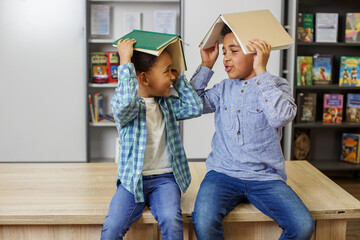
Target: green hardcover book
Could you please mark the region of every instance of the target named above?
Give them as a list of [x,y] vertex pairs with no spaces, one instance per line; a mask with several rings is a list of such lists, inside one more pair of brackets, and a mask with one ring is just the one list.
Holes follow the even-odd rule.
[[115,47],[117,46],[117,42],[121,39],[127,39],[127,38],[137,40],[134,46],[134,50],[146,53],[153,55],[158,56],[166,49],[169,53],[172,59],[173,63],[173,68],[179,71],[186,71],[186,66],[181,39],[179,35],[162,33],[158,32],[154,32],[139,30],[133,30],[133,31],[116,40],[111,44]]

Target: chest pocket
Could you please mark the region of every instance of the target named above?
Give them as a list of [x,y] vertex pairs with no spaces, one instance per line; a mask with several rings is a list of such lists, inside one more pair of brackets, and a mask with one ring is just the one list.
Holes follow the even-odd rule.
[[225,130],[229,130],[233,129],[237,127],[237,123],[236,110],[234,106],[230,105],[225,105],[225,104],[221,106],[220,111],[221,124],[223,129]]
[[246,123],[247,127],[251,128],[255,130],[260,130],[264,128],[266,126],[267,122],[266,117],[263,110],[260,106],[251,106],[246,109]]

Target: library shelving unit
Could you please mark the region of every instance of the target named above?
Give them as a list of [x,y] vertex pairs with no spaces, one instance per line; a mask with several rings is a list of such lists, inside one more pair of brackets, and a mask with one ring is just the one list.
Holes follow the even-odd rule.
[[[90,53],[100,51],[116,51],[116,49],[111,43],[122,36],[126,34],[125,29],[125,13],[130,12],[141,13],[141,30],[155,31],[155,21],[154,17],[155,11],[161,10],[166,11],[168,10],[175,11],[177,15],[177,34],[181,34],[182,28],[182,14],[183,4],[182,0],[157,0],[153,1],[147,0],[87,0],[86,18],[87,26],[87,48],[86,53],[87,65],[88,93],[93,94],[97,92],[101,92],[104,98],[103,100],[104,114],[111,113],[110,102],[115,90],[117,83],[110,83],[98,84],[92,83],[90,73]],[[115,156],[116,138],[118,134],[116,128],[115,123],[105,120],[96,123],[92,123],[90,118],[88,118],[88,162],[115,162]],[[109,23],[109,34],[104,36],[102,35],[91,35],[91,4],[106,5],[110,6]]]
[[[298,93],[305,92],[317,93],[316,117],[316,121],[311,123],[298,123],[294,120],[292,124],[293,138],[294,142],[294,131],[299,130],[304,130],[309,133],[310,145],[309,161],[321,171],[334,170],[353,170],[357,171],[360,170],[360,165],[340,161],[342,133],[360,133],[360,124],[346,122],[346,102],[348,93],[360,93],[360,87],[344,87],[339,85],[340,60],[341,56],[360,56],[360,44],[345,43],[345,33],[346,13],[351,12],[360,12],[360,5],[351,0],[335,1],[337,0],[298,0],[296,3],[296,19],[299,13],[314,13],[314,42],[307,43],[296,41],[295,46],[295,53],[293,57],[294,70],[293,93],[295,100]],[[312,56],[315,54],[329,54],[333,55],[332,73],[332,85],[296,86],[296,72],[297,56]],[[336,43],[319,43],[315,42],[315,37],[316,33],[315,24],[316,13],[339,13],[338,24],[338,35]],[[343,122],[340,124],[330,124],[322,122],[323,106],[323,95],[327,93],[339,93],[344,95],[343,114]],[[293,158],[294,147],[291,143],[291,152]]]

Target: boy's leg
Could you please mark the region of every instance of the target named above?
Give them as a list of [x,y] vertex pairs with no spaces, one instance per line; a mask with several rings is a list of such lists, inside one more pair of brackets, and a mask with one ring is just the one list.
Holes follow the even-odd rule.
[[200,187],[196,200],[194,210],[192,214],[193,222],[198,240],[219,240],[224,239],[223,224],[223,218],[235,208],[244,198],[244,186],[242,181],[240,180],[215,171],[209,171],[206,175]]
[[315,221],[312,217],[310,212],[295,192],[283,181],[247,181],[246,183],[248,190],[248,198],[251,203],[261,211],[273,219],[283,230],[280,239],[283,240],[292,239],[303,240],[310,239],[315,229]]
[[144,208],[145,204],[144,202],[138,203],[135,202],[134,195],[128,191],[120,184],[117,189],[112,199],[110,204],[108,213],[102,227],[101,232],[101,240],[117,240],[122,239],[132,223],[141,216]]
[[180,203],[181,193],[179,188],[172,173],[167,174],[153,175],[149,181],[149,193],[147,201],[149,203],[149,207],[153,215],[157,221],[160,229],[163,240],[183,240],[183,222]]

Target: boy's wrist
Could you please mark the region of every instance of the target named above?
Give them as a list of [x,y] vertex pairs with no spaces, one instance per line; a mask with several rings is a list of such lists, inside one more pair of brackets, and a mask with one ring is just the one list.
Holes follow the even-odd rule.
[[202,62],[201,65],[202,66],[206,67],[210,69],[212,69],[214,64]]

